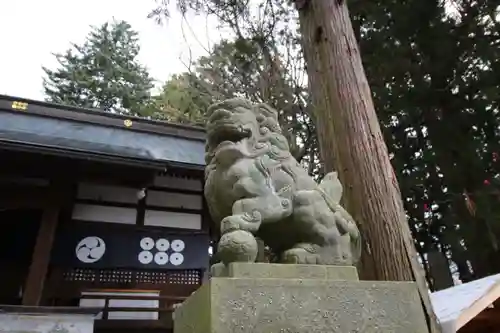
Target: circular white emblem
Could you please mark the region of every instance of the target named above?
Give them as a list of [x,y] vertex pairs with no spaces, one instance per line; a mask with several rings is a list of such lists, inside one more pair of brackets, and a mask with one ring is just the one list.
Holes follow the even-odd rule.
[[169,262],[169,257],[167,253],[163,252],[157,252],[154,257],[154,260],[156,264],[160,265],[164,265]]
[[175,252],[177,253],[172,253],[170,256],[170,263],[175,266],[181,265],[183,263],[184,259],[182,253],[181,253]]
[[149,237],[144,237],[140,242],[140,247],[144,250],[151,250],[155,245],[155,243],[153,239]]
[[173,241],[172,240],[171,246],[172,250],[176,252],[180,252],[184,250],[185,246],[185,244],[182,240],[178,239],[177,239]]
[[76,256],[81,262],[86,263],[94,263],[101,259],[104,254],[106,250],[106,246],[104,241],[100,237],[94,236],[90,236],[81,240],[77,245],[75,250]]
[[138,258],[139,262],[142,264],[148,264],[152,262],[153,260],[153,255],[151,252],[147,251],[143,251],[139,253]]
[[158,251],[160,251],[164,252],[168,250],[170,246],[170,244],[168,240],[164,238],[161,238],[156,241],[156,247]]

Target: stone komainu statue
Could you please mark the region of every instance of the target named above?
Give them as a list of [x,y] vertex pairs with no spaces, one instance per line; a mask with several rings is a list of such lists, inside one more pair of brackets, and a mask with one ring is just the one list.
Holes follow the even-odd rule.
[[259,237],[276,253],[280,255],[280,261],[286,263],[309,264],[354,265],[360,257],[361,247],[359,231],[353,219],[339,204],[342,193],[342,187],[335,172],[327,174],[319,185],[313,180],[291,155],[287,141],[280,129],[276,110],[264,104],[255,104],[243,99],[231,99],[211,106],[208,111],[207,138],[206,148],[205,195],[213,221],[220,227],[221,236],[216,257],[224,263],[239,261],[254,262],[257,255],[257,243],[254,236]]

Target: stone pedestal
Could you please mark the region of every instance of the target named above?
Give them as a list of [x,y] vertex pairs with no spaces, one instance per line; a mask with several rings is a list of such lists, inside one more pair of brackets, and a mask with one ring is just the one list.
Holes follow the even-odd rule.
[[345,333],[387,332],[398,333],[428,333],[424,314],[416,285],[410,282],[381,282],[359,281],[354,267],[304,265],[281,265],[236,263],[216,272],[219,277],[214,277],[193,294],[175,311],[174,322],[174,333],[326,333],[334,332]]

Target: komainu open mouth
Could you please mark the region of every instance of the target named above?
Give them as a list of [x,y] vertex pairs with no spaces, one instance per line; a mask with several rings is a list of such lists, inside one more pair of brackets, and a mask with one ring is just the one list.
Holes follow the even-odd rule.
[[230,125],[222,125],[209,134],[209,140],[211,145],[215,146],[219,146],[223,144],[237,143],[244,139],[251,137],[251,131],[240,126]]

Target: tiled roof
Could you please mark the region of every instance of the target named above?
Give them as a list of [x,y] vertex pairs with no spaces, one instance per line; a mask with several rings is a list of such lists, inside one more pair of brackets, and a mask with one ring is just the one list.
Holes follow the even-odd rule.
[[58,155],[72,155],[86,158],[107,159],[113,159],[136,163],[140,165],[151,164],[161,168],[174,165],[198,169],[203,169],[204,165],[205,133],[203,129],[199,128],[113,114],[100,111],[84,109],[42,102],[26,100],[8,96],[0,96],[0,148],[29,150]]

